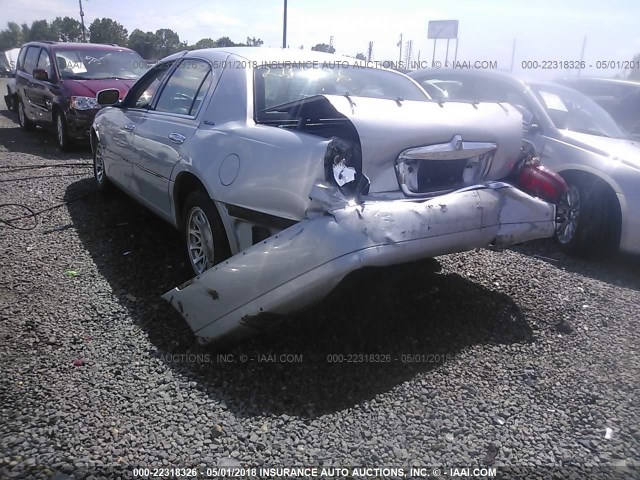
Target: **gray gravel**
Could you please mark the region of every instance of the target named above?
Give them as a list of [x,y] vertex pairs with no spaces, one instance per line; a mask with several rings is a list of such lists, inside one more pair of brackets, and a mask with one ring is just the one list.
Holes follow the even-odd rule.
[[[159,295],[189,277],[177,232],[120,193],[106,199],[96,194],[86,166],[17,170],[4,167],[91,161],[88,148],[80,147],[67,155],[56,152],[51,134],[20,132],[15,114],[0,110],[0,203],[24,203],[37,210],[70,200],[65,206],[41,214],[35,230],[20,231],[0,226],[1,277],[0,284],[0,478],[127,477],[133,467],[282,466],[308,465],[331,466],[495,466],[502,478],[638,478],[640,452],[640,262],[632,257],[587,261],[568,259],[546,241],[499,252],[481,250],[383,271],[364,271],[352,276],[322,304],[227,352],[225,357],[197,346],[187,325]],[[376,354],[387,363],[362,363],[359,353]],[[301,361],[285,362],[281,354],[300,355]],[[342,363],[326,361],[330,354],[343,354]],[[0,209],[1,219],[16,214]]]

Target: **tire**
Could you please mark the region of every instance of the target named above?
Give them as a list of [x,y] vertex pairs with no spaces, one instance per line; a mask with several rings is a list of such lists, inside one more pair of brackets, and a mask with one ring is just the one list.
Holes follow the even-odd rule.
[[19,99],[18,111],[19,123],[21,128],[25,131],[31,131],[35,130],[35,125],[32,121],[27,118],[23,102]]
[[619,207],[616,196],[603,181],[595,177],[578,176],[566,179],[570,191],[564,196],[559,205],[559,215],[565,220],[560,222],[556,231],[555,240],[561,250],[568,255],[580,257],[593,257],[611,253],[618,248],[620,223]]
[[196,276],[230,257],[230,250],[224,228],[216,207],[207,194],[201,190],[195,190],[188,195],[182,207],[182,231],[187,257],[192,270]]
[[72,143],[68,136],[67,131],[67,125],[66,120],[64,116],[61,112],[57,111],[54,114],[54,124],[56,140],[56,144],[61,151],[67,151],[71,149]]
[[16,110],[15,105],[14,107],[15,98],[10,92],[8,88],[7,89],[7,95],[4,97],[6,105],[8,110],[11,111],[15,112]]
[[112,185],[106,174],[106,171],[103,158],[104,152],[104,146],[96,139],[96,144],[93,150],[93,167],[94,177],[98,191],[104,194],[108,193],[111,189]]

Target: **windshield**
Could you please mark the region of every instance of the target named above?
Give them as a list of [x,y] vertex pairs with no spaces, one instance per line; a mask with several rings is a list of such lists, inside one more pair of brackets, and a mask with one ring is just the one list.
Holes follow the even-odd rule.
[[135,80],[147,71],[147,64],[137,53],[127,50],[100,49],[90,50],[59,50],[55,52],[57,67],[62,79],[93,80],[113,78]]
[[530,84],[531,89],[551,119],[556,128],[569,130],[581,133],[614,138],[626,138],[625,134],[609,114],[595,102],[583,94],[572,89],[554,85],[542,85]]
[[349,65],[338,61],[321,63],[313,62],[300,66],[262,66],[255,69],[255,100],[258,111],[316,95],[342,95],[368,97],[395,100],[410,100],[423,101],[429,98],[424,92],[408,78],[390,71]]

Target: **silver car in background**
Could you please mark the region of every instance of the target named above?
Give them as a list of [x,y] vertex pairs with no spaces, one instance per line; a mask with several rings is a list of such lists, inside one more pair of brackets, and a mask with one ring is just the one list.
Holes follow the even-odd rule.
[[560,208],[563,219],[556,237],[561,248],[568,253],[580,255],[598,255],[608,250],[618,249],[626,253],[640,254],[640,144],[629,139],[607,112],[595,102],[578,91],[553,83],[525,82],[507,73],[494,71],[464,70],[422,70],[409,74],[419,83],[433,83],[446,91],[448,96],[440,101],[487,101],[504,102],[516,106],[525,116],[525,139],[534,144],[543,164],[562,175],[571,188]]
[[[554,204],[566,187],[560,178],[534,163],[530,154],[522,151],[522,116],[516,109],[495,104],[448,103],[444,106],[432,101],[414,81],[395,71],[367,68],[358,60],[321,53],[257,48],[202,49],[176,54],[159,62],[133,86],[126,98],[118,104],[115,90],[98,93],[100,104],[116,104],[98,112],[91,132],[95,178],[101,190],[113,183],[182,231],[195,278],[165,294],[203,342],[242,337],[268,325],[270,317],[294,312],[326,296],[349,272],[367,266],[389,265],[492,245],[503,246],[554,235],[556,212]],[[535,197],[515,187],[520,181]]]

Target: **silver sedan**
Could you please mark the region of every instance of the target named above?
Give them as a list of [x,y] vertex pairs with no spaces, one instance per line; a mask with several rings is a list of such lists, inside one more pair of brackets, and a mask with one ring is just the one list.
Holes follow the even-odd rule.
[[436,85],[446,91],[446,97],[441,97],[440,101],[494,101],[512,104],[522,112],[525,118],[525,139],[533,143],[544,164],[564,177],[570,188],[561,207],[563,219],[556,237],[561,248],[567,253],[581,255],[599,255],[609,250],[620,250],[627,253],[640,254],[640,143],[630,139],[602,107],[578,91],[554,83],[526,82],[504,72],[469,70],[421,70],[409,74],[419,82]]
[[322,298],[349,272],[365,266],[382,266],[491,245],[503,246],[554,235],[556,214],[554,203],[566,186],[559,177],[536,165],[522,147],[522,116],[517,110],[494,104],[450,103],[444,107],[432,101],[416,82],[397,72],[366,67],[359,61],[327,54],[256,48],[199,50],[170,56],[157,64],[135,84],[121,103],[113,90],[98,93],[98,102],[113,105],[97,114],[91,133],[96,182],[104,191],[113,183],[183,232],[185,248],[196,278],[165,294],[203,342],[244,336],[269,324],[269,317],[291,313]]

